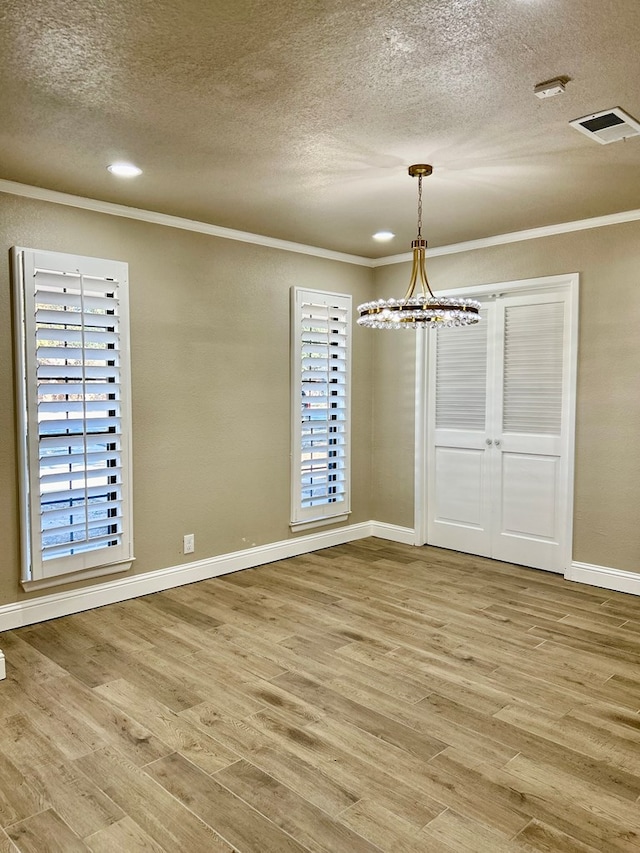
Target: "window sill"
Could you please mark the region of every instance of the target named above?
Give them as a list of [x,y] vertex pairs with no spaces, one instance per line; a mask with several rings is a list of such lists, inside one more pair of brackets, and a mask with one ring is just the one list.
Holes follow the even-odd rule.
[[310,529],[318,527],[330,525],[346,521],[351,513],[347,512],[339,515],[306,520],[297,522],[290,522],[290,527],[292,532],[296,532]]
[[126,572],[131,568],[134,558],[130,558],[122,562],[100,567],[83,570],[76,572],[72,572],[54,577],[35,580],[21,580],[21,586],[26,592],[30,592],[48,588],[113,574]]

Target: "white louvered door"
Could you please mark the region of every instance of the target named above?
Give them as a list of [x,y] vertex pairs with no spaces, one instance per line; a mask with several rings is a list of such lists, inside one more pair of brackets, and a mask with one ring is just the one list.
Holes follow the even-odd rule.
[[573,424],[571,392],[575,347],[569,345],[572,325],[568,290],[501,296],[483,308],[483,322],[476,327],[439,330],[430,343],[430,414],[428,460],[429,474],[428,540],[430,544],[557,572],[565,570],[571,463],[568,452]]

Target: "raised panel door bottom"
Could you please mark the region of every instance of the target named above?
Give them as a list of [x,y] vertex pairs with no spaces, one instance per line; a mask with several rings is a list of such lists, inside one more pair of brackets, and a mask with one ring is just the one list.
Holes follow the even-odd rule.
[[479,529],[483,527],[483,472],[484,450],[463,448],[437,447],[435,455],[435,487],[436,503],[434,521],[451,523],[473,527]]
[[559,458],[532,454],[512,453],[502,453],[502,505],[500,533],[519,535],[554,542],[558,539],[557,519]]

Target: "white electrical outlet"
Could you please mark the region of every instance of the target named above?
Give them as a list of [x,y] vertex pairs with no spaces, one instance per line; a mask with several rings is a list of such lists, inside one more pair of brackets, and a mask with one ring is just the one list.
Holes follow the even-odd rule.
[[195,534],[186,534],[183,538],[183,553],[185,554],[194,553],[195,549]]

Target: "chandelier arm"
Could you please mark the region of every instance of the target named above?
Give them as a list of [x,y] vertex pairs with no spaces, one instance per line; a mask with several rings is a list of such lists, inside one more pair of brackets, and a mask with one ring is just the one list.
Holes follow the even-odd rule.
[[428,281],[425,264],[426,258],[426,248],[421,248],[418,250],[420,253],[420,262],[419,269],[422,292],[426,299],[427,292],[431,298],[435,298]]
[[413,249],[413,261],[410,280],[408,288],[404,298],[406,300],[410,299],[413,296],[416,286],[419,268],[419,249],[415,247]]

